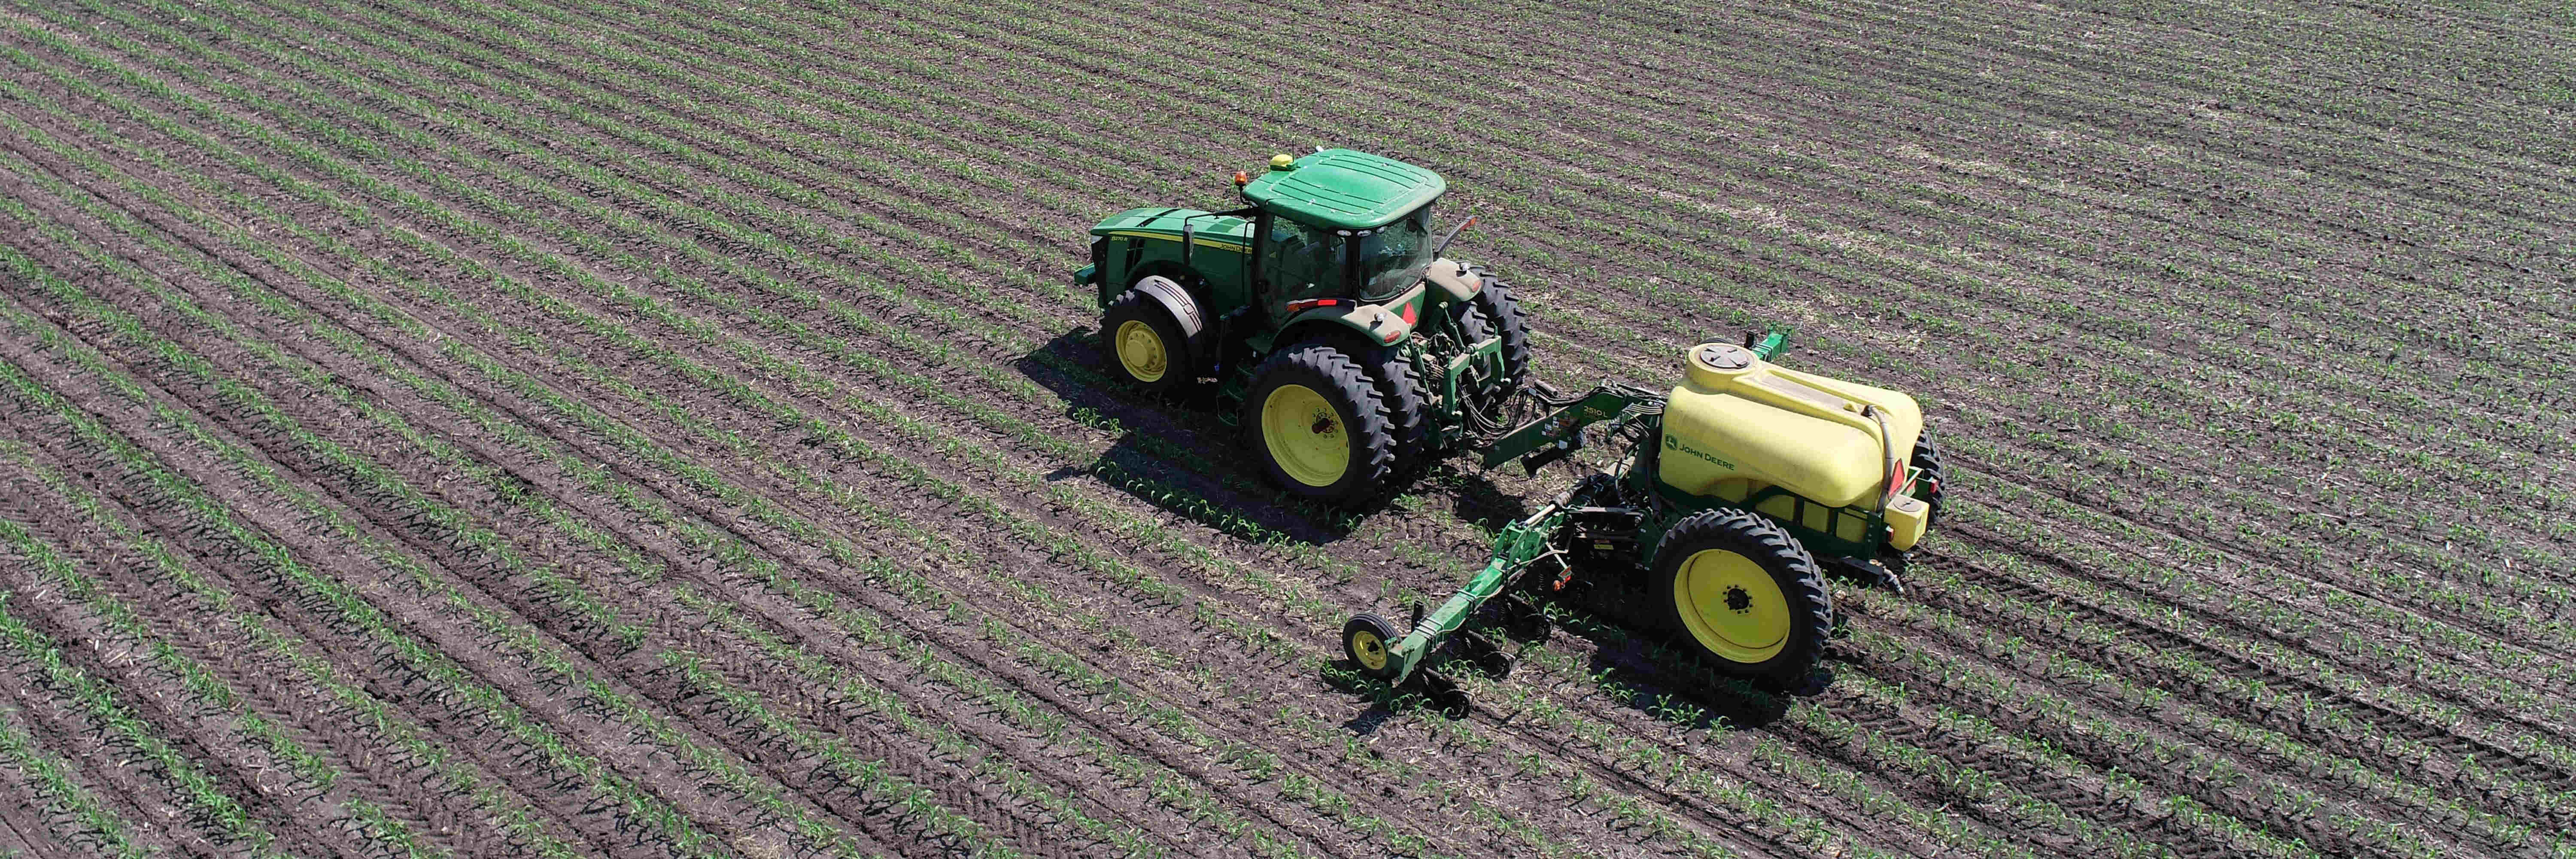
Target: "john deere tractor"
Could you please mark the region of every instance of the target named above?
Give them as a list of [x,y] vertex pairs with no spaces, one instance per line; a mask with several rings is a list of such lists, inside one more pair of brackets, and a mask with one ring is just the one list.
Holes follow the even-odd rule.
[[1276,156],[1260,175],[1234,174],[1245,207],[1224,212],[1153,206],[1119,212],[1092,227],[1091,260],[1073,279],[1097,289],[1102,345],[1112,372],[1141,389],[1159,392],[1214,377],[1240,404],[1240,425],[1269,478],[1291,493],[1336,504],[1368,498],[1395,474],[1504,427],[1498,415],[1520,385],[1531,357],[1523,316],[1507,285],[1477,266],[1441,256],[1447,246],[1474,218],[1436,235],[1431,213],[1446,184],[1431,170],[1363,152],[1331,148],[1302,157]]
[[[1759,339],[1701,344],[1685,351],[1683,380],[1667,391],[1608,382],[1581,396],[1561,397],[1537,384],[1528,393],[1550,410],[1485,447],[1486,467],[1517,459],[1531,472],[1584,448],[1587,429],[1621,446],[1610,468],[1584,477],[1554,502],[1501,530],[1490,562],[1437,610],[1421,611],[1401,630],[1373,613],[1354,616],[1343,629],[1344,652],[1363,673],[1401,684],[1491,599],[1516,581],[1565,586],[1586,575],[1622,581],[1645,595],[1627,605],[1634,621],[1701,659],[1716,674],[1777,682],[1794,692],[1818,690],[1829,675],[1815,670],[1835,618],[1826,572],[1903,589],[1897,571],[1940,510],[1942,464],[1917,403],[1903,393],[1792,370],[1770,362],[1785,345],[1785,331]],[[1520,612],[1530,611],[1525,589],[1514,594]]]

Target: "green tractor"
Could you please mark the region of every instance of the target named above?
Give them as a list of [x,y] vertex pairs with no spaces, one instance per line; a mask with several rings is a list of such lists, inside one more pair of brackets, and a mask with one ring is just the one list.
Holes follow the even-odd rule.
[[[1500,603],[1526,619],[1538,611],[1528,595],[1563,588],[1583,575],[1606,576],[1644,596],[1620,601],[1637,625],[1664,636],[1718,675],[1767,682],[1794,692],[1820,691],[1831,676],[1817,668],[1836,617],[1825,574],[1902,589],[1902,563],[1936,517],[1942,501],[1942,461],[1917,402],[1903,393],[1792,370],[1770,362],[1785,347],[1785,331],[1759,339],[1701,344],[1685,351],[1685,378],[1668,391],[1608,382],[1581,396],[1562,397],[1538,384],[1528,393],[1550,410],[1485,447],[1486,468],[1517,459],[1531,472],[1584,448],[1587,430],[1622,445],[1610,468],[1588,475],[1555,501],[1501,530],[1490,562],[1435,611],[1416,609],[1411,623],[1401,630],[1375,614],[1357,614],[1343,628],[1344,653],[1361,673],[1401,685],[1492,599],[1516,582],[1537,584]],[[1500,654],[1497,642],[1471,633],[1488,655]],[[1434,677],[1434,692],[1455,686]]]
[[1440,255],[1473,218],[1435,235],[1431,208],[1447,187],[1438,175],[1421,167],[1353,150],[1328,149],[1299,158],[1279,154],[1259,176],[1235,174],[1245,208],[1213,212],[1167,207],[1135,208],[1108,217],[1092,228],[1091,261],[1073,280],[1097,289],[1102,344],[1111,372],[1144,391],[1166,391],[1213,377],[1241,404],[1240,424],[1270,480],[1297,496],[1343,505],[1372,497],[1394,476],[1502,428],[1503,407],[1519,388],[1532,356],[1523,317],[1509,287],[1481,268]]

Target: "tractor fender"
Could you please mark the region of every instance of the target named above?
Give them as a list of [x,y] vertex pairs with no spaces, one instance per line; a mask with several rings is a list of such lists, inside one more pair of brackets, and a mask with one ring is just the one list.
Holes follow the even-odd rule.
[[1479,273],[1471,270],[1464,262],[1443,258],[1432,261],[1425,270],[1424,279],[1437,287],[1446,297],[1446,301],[1451,303],[1468,301],[1483,288],[1484,279]]
[[1363,343],[1375,346],[1400,342],[1416,326],[1374,304],[1354,307],[1317,307],[1295,314],[1281,327],[1279,336],[1275,343],[1282,347],[1288,344],[1326,338],[1328,330],[1333,335],[1351,336]]
[[1132,288],[1159,302],[1180,325],[1183,337],[1195,348],[1207,327],[1198,303],[1183,286],[1168,277],[1155,275],[1142,278]]

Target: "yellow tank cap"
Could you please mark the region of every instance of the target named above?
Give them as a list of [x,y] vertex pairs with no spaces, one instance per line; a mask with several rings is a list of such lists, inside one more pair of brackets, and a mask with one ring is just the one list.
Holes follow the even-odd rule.
[[1288,170],[1293,169],[1295,160],[1292,156],[1283,153],[1274,155],[1270,160],[1269,165],[1271,170]]
[[1692,384],[1711,390],[1722,390],[1729,379],[1742,375],[1760,364],[1761,360],[1745,347],[1725,342],[1708,342],[1692,347],[1686,354],[1686,370]]

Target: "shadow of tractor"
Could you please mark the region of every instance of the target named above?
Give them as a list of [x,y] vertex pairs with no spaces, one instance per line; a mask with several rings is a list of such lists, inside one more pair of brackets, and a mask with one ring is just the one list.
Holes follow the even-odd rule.
[[1256,542],[1294,541],[1320,545],[1343,539],[1367,516],[1405,503],[1450,504],[1458,517],[1493,528],[1528,514],[1527,502],[1489,482],[1465,456],[1447,457],[1416,474],[1398,475],[1370,501],[1344,509],[1293,497],[1266,483],[1260,462],[1248,453],[1236,402],[1222,394],[1214,381],[1189,385],[1176,392],[1149,394],[1128,389],[1106,372],[1094,329],[1084,326],[1057,336],[1013,362],[1019,373],[1065,400],[1067,418],[1117,437],[1112,446],[1090,462],[1057,470],[1049,480],[1087,474],[1174,515]]

